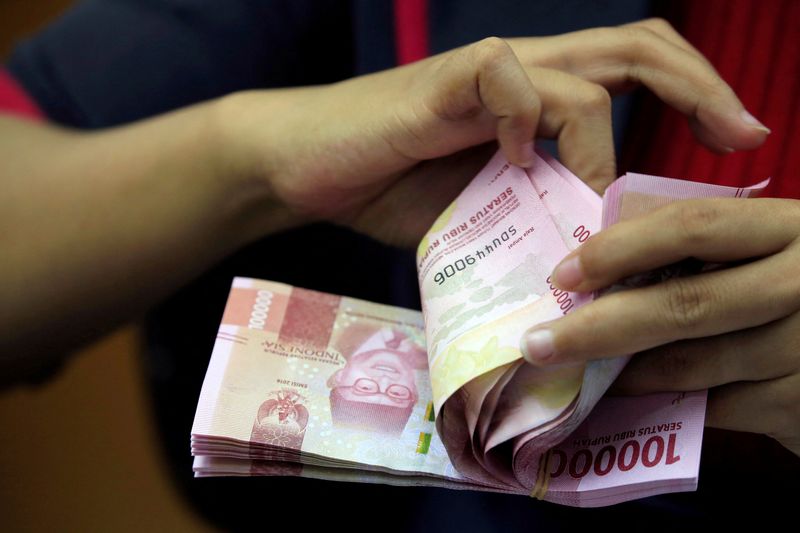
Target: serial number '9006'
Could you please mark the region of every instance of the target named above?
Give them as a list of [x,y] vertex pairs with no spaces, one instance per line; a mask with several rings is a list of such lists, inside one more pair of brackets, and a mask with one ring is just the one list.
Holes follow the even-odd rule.
[[447,265],[434,275],[434,282],[441,286],[446,280],[467,269],[468,266],[474,265],[477,261],[485,258],[503,246],[517,234],[517,229],[511,225],[501,233],[496,235],[491,241],[487,241],[482,249],[477,249],[474,253],[465,255],[465,256]]
[[469,254],[464,257],[452,263],[447,265],[440,271],[435,274],[434,280],[437,284],[442,285],[446,279],[452,277],[458,272],[465,270],[469,266],[475,264],[476,258],[471,254]]

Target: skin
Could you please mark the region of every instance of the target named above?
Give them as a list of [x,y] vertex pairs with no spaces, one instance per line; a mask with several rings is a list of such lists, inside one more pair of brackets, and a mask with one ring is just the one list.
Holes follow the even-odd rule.
[[645,287],[609,294],[558,320],[534,328],[540,341],[544,330],[551,336],[550,346],[523,344],[527,359],[538,366],[636,353],[615,384],[615,392],[625,394],[710,389],[706,422],[711,427],[768,434],[800,456],[800,278],[796,275],[800,257],[800,200],[766,199],[709,199],[678,202],[637,218],[617,224],[587,240],[555,269],[552,280],[560,288],[572,291],[590,291],[608,286],[621,279],[691,257],[714,263],[727,263],[726,268]]
[[763,142],[768,131],[748,118],[740,102],[711,66],[665,22],[657,19],[614,28],[600,28],[552,37],[504,40],[491,38],[409,65],[325,86],[243,92],[119,128],[89,133],[0,117],[0,251],[0,376],[11,377],[30,371],[45,358],[72,348],[136,316],[244,244],[286,228],[321,219],[346,225],[390,244],[411,247],[487,159],[496,140],[512,163],[529,166],[535,136],[557,138],[563,163],[599,192],[615,177],[609,95],[642,84],[687,116],[699,140],[716,152],[755,148]]

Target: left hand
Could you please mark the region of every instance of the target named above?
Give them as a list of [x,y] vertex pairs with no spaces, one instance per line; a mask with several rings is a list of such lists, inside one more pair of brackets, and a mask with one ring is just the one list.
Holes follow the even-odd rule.
[[729,267],[604,296],[562,318],[531,329],[521,343],[528,362],[539,365],[579,361],[642,352],[633,357],[615,384],[616,391],[625,394],[710,389],[706,422],[711,427],[768,434],[800,456],[800,200],[774,199],[704,199],[676,202],[644,216],[617,224],[595,235],[566,258],[555,270],[552,279],[560,289],[584,292],[604,288],[628,276],[665,266],[689,257],[715,263],[730,262]]

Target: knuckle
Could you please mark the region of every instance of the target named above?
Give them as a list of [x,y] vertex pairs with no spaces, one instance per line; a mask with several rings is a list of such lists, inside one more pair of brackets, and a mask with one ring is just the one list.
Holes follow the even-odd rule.
[[659,31],[668,31],[673,32],[675,31],[673,27],[666,19],[659,17],[651,17],[640,22],[640,25],[649,29]]
[[790,418],[791,423],[796,424],[800,418],[800,392],[796,386],[790,387],[783,385],[776,393],[776,406],[777,410],[783,413]]
[[[628,26],[619,26],[615,27],[609,26],[601,26],[586,30],[587,41],[602,43],[606,43],[611,46],[615,56],[618,56],[620,52],[625,51],[630,40],[631,33]],[[573,58],[565,58],[572,62]],[[569,72],[573,69],[565,69]]]
[[504,118],[506,126],[509,129],[518,132],[524,132],[527,134],[532,133],[529,130],[535,129],[536,123],[534,118],[529,110],[516,110],[516,112],[511,114]]
[[603,87],[597,84],[591,83],[587,83],[583,85],[581,93],[581,107],[584,112],[588,111],[593,112],[610,112],[611,106],[611,97],[608,91]]
[[608,333],[608,322],[604,314],[596,309],[595,306],[586,306],[577,310],[573,316],[573,331],[582,331],[585,335],[574,335],[566,336],[570,345],[571,351],[580,354],[593,353]]
[[693,358],[686,351],[679,349],[679,344],[673,343],[661,347],[656,361],[653,362],[654,369],[654,373],[658,376],[665,379],[674,386],[679,387],[688,381],[693,373]]
[[800,388],[795,381],[787,394],[786,409],[789,425],[786,427],[793,428],[796,433],[800,420]]
[[679,330],[684,330],[689,334],[709,319],[713,305],[713,299],[711,294],[698,279],[685,279],[679,278],[671,280],[665,284],[666,290],[666,296],[663,302],[663,314],[667,325]]
[[798,422],[800,422],[800,383],[795,375],[774,381],[767,390],[770,397],[766,399],[767,408],[773,413],[774,417],[772,427],[766,434],[780,441],[799,437],[791,434],[797,432]]
[[678,203],[675,208],[676,212],[674,218],[676,222],[680,240],[686,245],[696,249],[707,244],[709,240],[713,237],[713,228],[720,216],[719,209],[706,202],[690,202]]
[[653,32],[641,24],[637,24],[635,25],[631,25],[620,27],[626,45],[630,46],[632,51],[634,52],[647,43],[652,38]]
[[603,240],[602,235],[598,234],[589,238],[580,248],[580,264],[583,275],[587,280],[596,280],[602,278],[605,270],[604,259],[608,253],[604,253],[604,247],[601,241]]
[[620,59],[626,67],[629,80],[634,81],[638,80],[641,76],[641,70],[645,65],[652,64],[658,55],[658,39],[655,31],[640,25],[629,25],[621,28],[621,33],[618,40],[618,54]]
[[795,374],[800,374],[800,313],[796,313],[787,320],[787,324],[792,328],[794,334],[790,334],[788,339],[783,346],[783,352],[789,357],[789,370]]
[[504,61],[509,55],[513,53],[512,49],[508,43],[503,39],[498,37],[492,36],[483,39],[473,44],[472,49],[480,64],[491,67],[496,66]]

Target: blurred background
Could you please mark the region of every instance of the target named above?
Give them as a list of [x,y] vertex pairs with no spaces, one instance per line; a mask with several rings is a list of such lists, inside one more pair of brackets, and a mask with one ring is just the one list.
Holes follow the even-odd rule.
[[[75,355],[53,379],[34,387],[18,387],[0,394],[0,529],[7,531],[142,531],[200,531],[209,529],[188,507],[170,481],[158,441],[141,368],[140,327],[131,324]],[[0,0],[0,55],[5,59],[16,41],[34,32],[73,3],[68,0]],[[189,438],[187,434],[185,451],[189,454]]]

